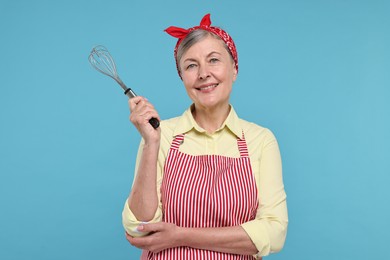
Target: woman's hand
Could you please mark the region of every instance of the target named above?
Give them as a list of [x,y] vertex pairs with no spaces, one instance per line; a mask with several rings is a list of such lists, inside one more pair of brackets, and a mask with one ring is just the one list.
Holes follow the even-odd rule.
[[133,237],[126,233],[126,237],[130,244],[138,248],[156,253],[166,249],[171,248],[182,246],[180,243],[180,236],[179,238],[180,227],[170,223],[162,222],[140,225],[138,228],[139,231],[146,232],[151,232],[148,236],[140,237]]
[[174,224],[162,222],[158,222],[160,223],[148,224],[139,225],[138,230],[144,232],[150,232],[149,235],[142,237],[132,237],[126,233],[127,240],[134,246],[138,248],[156,253],[169,248],[182,247],[188,247],[225,253],[231,254],[248,255],[254,255],[259,252],[248,235],[241,226],[206,228],[189,228],[179,227]]
[[146,98],[139,96],[136,97],[132,98],[128,100],[130,110],[131,112],[130,116],[130,120],[138,130],[145,141],[145,143],[154,142],[158,142],[160,137],[160,128],[154,129],[148,121],[152,118],[156,118],[160,120],[159,116],[157,112],[152,105]]

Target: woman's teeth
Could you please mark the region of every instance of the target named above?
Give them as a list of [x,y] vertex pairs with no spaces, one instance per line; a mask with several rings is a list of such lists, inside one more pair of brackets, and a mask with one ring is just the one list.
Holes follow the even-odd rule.
[[206,87],[200,88],[198,89],[201,90],[206,90],[217,87],[218,84],[214,84],[216,85],[211,85]]

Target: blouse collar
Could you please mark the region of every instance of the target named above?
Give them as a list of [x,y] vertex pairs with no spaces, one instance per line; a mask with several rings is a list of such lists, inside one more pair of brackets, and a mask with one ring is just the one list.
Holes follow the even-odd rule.
[[[191,110],[193,106],[192,104],[183,114],[180,118],[174,131],[174,136],[187,133],[193,130],[197,131],[197,132],[206,134],[206,130],[199,126],[193,117]],[[221,126],[216,132],[220,131],[226,128],[229,130],[239,138],[241,138],[242,134],[242,128],[240,124],[240,120],[234,109],[232,105],[230,105],[230,111],[225,121]]]

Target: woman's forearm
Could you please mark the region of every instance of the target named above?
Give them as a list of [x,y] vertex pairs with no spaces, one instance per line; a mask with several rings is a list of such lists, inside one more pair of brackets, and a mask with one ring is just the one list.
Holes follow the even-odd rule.
[[128,205],[136,218],[141,221],[150,221],[154,216],[158,206],[158,197],[156,187],[157,160],[159,147],[159,143],[154,144],[145,144],[143,147],[142,156],[141,156],[138,169],[133,185],[128,201]]
[[235,254],[252,255],[256,254],[257,250],[255,246],[252,242],[250,238],[241,226],[236,226],[232,227],[212,228],[180,228],[180,237],[182,246],[187,246],[195,248],[216,251]]

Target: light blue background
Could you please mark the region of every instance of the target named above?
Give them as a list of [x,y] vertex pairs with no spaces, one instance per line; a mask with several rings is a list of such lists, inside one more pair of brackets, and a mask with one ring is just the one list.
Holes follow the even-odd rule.
[[388,247],[390,226],[389,186],[390,108],[390,3],[384,0],[269,1],[103,1],[43,1],[0,0],[0,259],[136,259],[141,253],[126,242],[121,224],[121,211],[131,186],[136,151],[140,137],[128,120],[129,115],[126,98],[114,81],[93,70],[86,59],[94,44],[105,44],[115,57],[121,78],[139,94],[146,96],[154,103],[163,119],[181,114],[190,104],[176,71],[173,56],[174,39],[162,32],[169,25],[188,27],[197,25],[204,14],[210,12],[213,23],[228,30],[235,40],[239,53],[240,68],[232,99],[235,109],[244,118],[270,128],[279,139],[284,165],[284,177],[288,200],[290,222],[287,241],[282,252],[266,259],[355,259],[390,259]]

